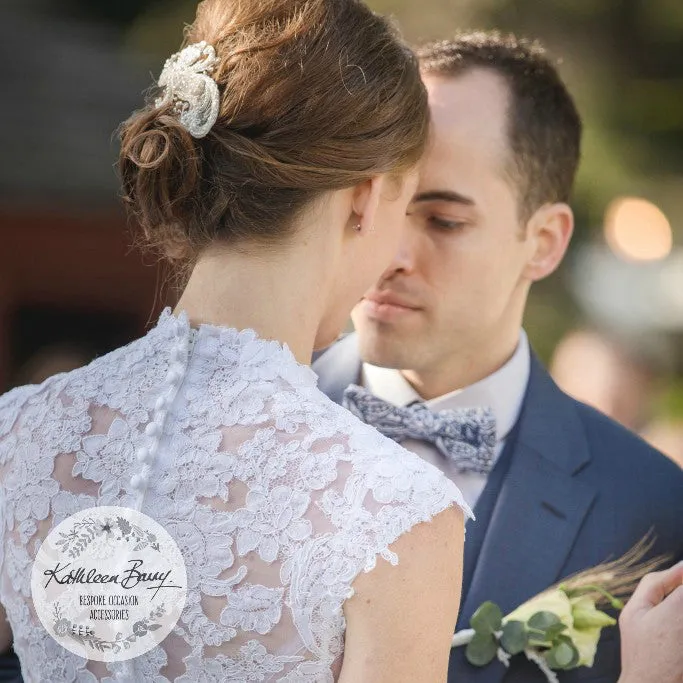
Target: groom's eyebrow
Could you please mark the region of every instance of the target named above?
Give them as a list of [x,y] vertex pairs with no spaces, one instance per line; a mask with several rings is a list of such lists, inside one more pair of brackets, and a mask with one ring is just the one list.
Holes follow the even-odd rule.
[[456,192],[448,190],[437,190],[420,193],[414,196],[412,203],[426,202],[431,201],[441,201],[462,204],[469,206],[474,206],[475,202],[474,199]]

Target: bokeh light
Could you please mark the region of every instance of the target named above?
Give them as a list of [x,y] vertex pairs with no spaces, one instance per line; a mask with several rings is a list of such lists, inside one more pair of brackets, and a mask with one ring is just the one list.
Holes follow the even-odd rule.
[[658,207],[648,200],[634,197],[621,197],[612,201],[606,211],[604,228],[606,241],[614,253],[624,259],[632,261],[654,261],[663,259],[671,253],[673,242],[672,230],[668,219]]

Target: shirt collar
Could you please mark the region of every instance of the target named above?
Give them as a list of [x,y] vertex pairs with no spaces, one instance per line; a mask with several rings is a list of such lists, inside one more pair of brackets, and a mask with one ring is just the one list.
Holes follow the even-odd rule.
[[[427,401],[424,403],[433,410],[454,409],[472,407],[491,407],[496,419],[496,441],[502,441],[507,437],[519,417],[530,374],[530,350],[527,334],[521,329],[518,345],[513,355],[500,369],[474,384]],[[405,406],[416,401],[422,401],[420,396],[398,370],[385,368],[363,363],[362,370],[362,385],[376,396],[393,405]]]

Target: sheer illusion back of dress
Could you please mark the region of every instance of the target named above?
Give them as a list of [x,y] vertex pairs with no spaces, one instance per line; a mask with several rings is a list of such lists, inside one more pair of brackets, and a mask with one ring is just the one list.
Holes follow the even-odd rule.
[[[208,326],[192,329],[185,316],[175,317],[167,310],[148,335],[74,372],[52,378],[40,386],[19,388],[0,399],[0,561],[0,599],[7,612],[26,682],[35,681],[200,681],[334,681],[341,666],[345,625],[342,608],[359,573],[372,570],[378,557],[397,563],[388,546],[409,529],[455,503],[466,508],[456,487],[436,470],[357,420],[318,391],[314,372],[298,364],[286,346],[259,339],[253,332]],[[57,645],[36,617],[30,597],[31,566],[40,544],[51,528],[76,511],[104,504],[136,508],[159,522],[178,543],[187,567],[189,596],[176,628],[159,646],[131,661],[108,664],[85,660]]]

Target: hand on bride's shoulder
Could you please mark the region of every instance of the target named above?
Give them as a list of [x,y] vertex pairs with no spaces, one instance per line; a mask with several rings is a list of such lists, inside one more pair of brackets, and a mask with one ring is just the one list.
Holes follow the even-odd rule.
[[396,567],[380,558],[373,570],[357,577],[353,584],[354,594],[345,604],[344,611],[347,623],[344,660],[339,683],[409,683],[441,683],[446,680],[451,639],[456,623],[460,599],[464,536],[464,521],[462,509],[453,506],[436,515],[431,521],[419,524],[401,536],[389,547],[400,558]]
[[654,572],[644,577],[622,613],[620,620],[622,647],[622,674],[618,683],[683,683],[683,591],[683,562],[665,571]]

